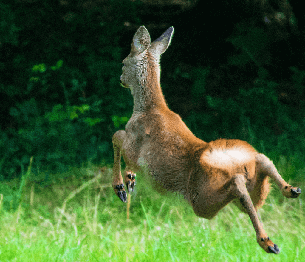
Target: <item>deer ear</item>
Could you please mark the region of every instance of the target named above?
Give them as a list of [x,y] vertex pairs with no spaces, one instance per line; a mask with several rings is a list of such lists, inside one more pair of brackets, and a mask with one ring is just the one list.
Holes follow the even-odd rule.
[[151,41],[150,35],[148,31],[145,27],[146,26],[141,26],[134,35],[132,43],[132,50],[139,54],[143,52],[149,48]]
[[173,35],[174,29],[174,27],[170,27],[157,39],[152,43],[150,48],[154,54],[159,56],[165,52],[170,44]]

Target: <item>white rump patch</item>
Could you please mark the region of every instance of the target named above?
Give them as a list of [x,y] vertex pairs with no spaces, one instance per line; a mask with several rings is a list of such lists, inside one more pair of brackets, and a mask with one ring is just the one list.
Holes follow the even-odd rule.
[[215,166],[219,166],[219,167],[231,165],[240,164],[246,163],[251,160],[251,155],[253,155],[243,148],[233,148],[231,149],[215,149],[210,152],[206,154],[206,158],[208,159],[209,163]]

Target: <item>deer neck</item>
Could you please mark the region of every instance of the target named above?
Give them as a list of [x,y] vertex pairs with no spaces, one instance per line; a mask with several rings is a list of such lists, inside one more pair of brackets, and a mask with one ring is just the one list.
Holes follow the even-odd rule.
[[139,78],[138,85],[134,87],[132,91],[134,99],[134,113],[144,113],[153,110],[158,109],[167,108],[167,105],[161,89],[160,82],[160,69],[159,64],[154,61],[149,61],[145,67],[145,71],[141,72],[141,78]]

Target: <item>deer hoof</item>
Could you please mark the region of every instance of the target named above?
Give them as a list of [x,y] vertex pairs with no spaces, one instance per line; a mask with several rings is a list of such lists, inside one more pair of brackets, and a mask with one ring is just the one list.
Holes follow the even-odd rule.
[[268,253],[271,253],[278,254],[280,251],[279,247],[271,241],[269,237],[264,237],[266,238],[261,238],[259,242],[260,246]]
[[273,248],[272,246],[268,246],[269,253],[272,253],[277,254],[281,251],[280,250],[276,244],[274,244]]
[[122,184],[115,186],[115,189],[116,193],[121,200],[122,202],[126,202],[127,200],[127,194],[125,190],[124,189],[124,185]]
[[301,193],[301,189],[299,188],[291,188],[292,199],[293,198],[297,198]]
[[301,189],[297,187],[287,186],[285,186],[282,190],[283,195],[288,198],[295,198],[299,197],[299,196],[301,193]]
[[135,180],[136,174],[135,174],[131,172],[127,172],[126,178],[125,182],[126,180],[126,186],[128,190],[129,194],[130,193],[134,191],[135,184],[136,186],[136,182]]

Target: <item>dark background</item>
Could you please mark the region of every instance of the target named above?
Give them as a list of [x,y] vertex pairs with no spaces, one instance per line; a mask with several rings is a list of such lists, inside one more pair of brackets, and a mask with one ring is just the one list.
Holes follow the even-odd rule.
[[133,101],[129,91],[120,87],[121,61],[129,54],[132,37],[139,26],[145,25],[154,41],[170,26],[174,26],[175,31],[171,46],[163,56],[161,62],[162,74],[161,83],[169,108],[180,114],[195,135],[207,141],[219,138],[236,138],[248,141],[258,150],[276,158],[282,155],[303,159],[305,144],[303,132],[305,124],[304,53],[304,15],[302,1],[266,0],[218,0],[208,1],[158,0],[90,0],[86,1],[68,0],[2,0],[0,7],[0,179],[9,179],[22,175],[33,155],[32,171],[37,174],[58,174],[73,166],[86,165],[90,163],[97,165],[111,164],[113,156],[111,138],[115,131],[123,128],[132,113]]

